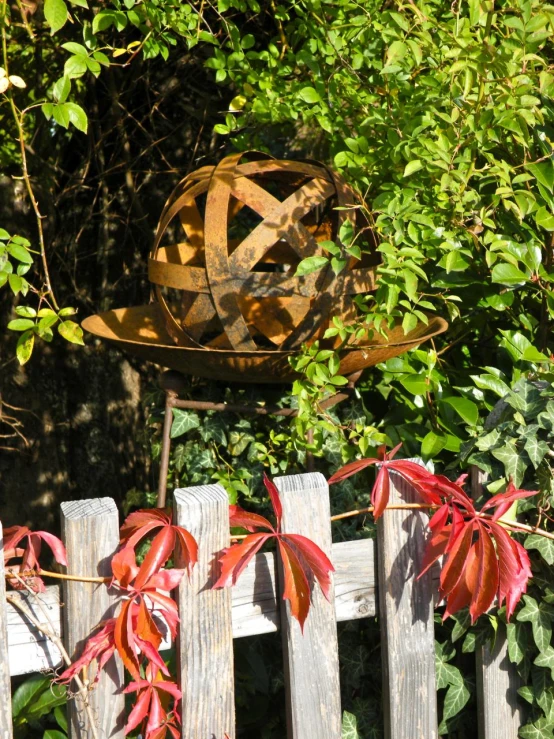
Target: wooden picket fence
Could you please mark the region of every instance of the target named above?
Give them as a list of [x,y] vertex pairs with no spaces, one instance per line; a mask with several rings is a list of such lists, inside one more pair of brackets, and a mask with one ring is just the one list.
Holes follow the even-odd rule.
[[[184,578],[178,592],[180,631],[178,643],[179,680],[182,691],[182,739],[235,739],[233,664],[233,639],[281,630],[283,640],[289,739],[341,739],[341,713],[336,622],[378,616],[381,624],[385,704],[384,713],[386,739],[438,739],[434,644],[434,601],[437,589],[437,571],[418,579],[425,544],[427,515],[421,510],[387,510],[378,523],[378,539],[331,543],[329,488],[322,474],[312,473],[276,479],[283,503],[283,532],[303,534],[318,543],[335,564],[334,595],[329,603],[317,588],[303,634],[279,594],[282,588],[281,573],[272,553],[260,553],[255,557],[235,587],[216,591],[209,588],[215,577],[214,556],[229,544],[228,497],[218,484],[175,490],[174,509],[177,523],[187,528],[200,542],[199,561],[190,579]],[[117,548],[119,521],[115,502],[109,498],[62,503],[62,529],[72,575],[109,576],[109,557]],[[100,620],[112,614],[118,597],[101,584],[64,581],[61,595],[56,585],[41,596],[17,595],[42,624],[48,615],[49,626],[62,635],[67,650],[72,654]],[[56,667],[60,661],[59,653],[4,597],[4,573],[0,571],[0,738],[11,739],[12,729],[9,699],[10,676]],[[479,718],[478,739],[516,739],[520,720],[516,699],[517,682],[508,664],[505,641],[498,637],[493,655],[484,647],[477,654]],[[90,699],[99,739],[123,739],[124,716],[123,675],[121,664],[113,660]],[[74,701],[70,702],[70,739],[90,737],[87,714]],[[392,474],[391,503],[417,502],[415,492],[400,476]]]

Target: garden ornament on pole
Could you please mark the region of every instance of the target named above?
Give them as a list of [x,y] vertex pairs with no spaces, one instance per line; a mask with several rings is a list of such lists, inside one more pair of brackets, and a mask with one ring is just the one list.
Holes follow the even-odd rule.
[[[188,175],[175,189],[162,212],[149,262],[149,277],[154,286],[156,300],[149,305],[110,311],[85,319],[83,328],[146,360],[187,374],[232,382],[276,383],[293,381],[295,374],[288,362],[304,342],[322,338],[331,316],[336,315],[347,321],[356,317],[352,296],[375,290],[376,254],[366,254],[359,260],[352,257],[337,276],[328,263],[323,269],[304,276],[296,276],[296,267],[305,257],[326,255],[319,243],[332,240],[340,246],[339,233],[342,224],[363,219],[356,196],[340,176],[319,163],[273,159],[264,154],[229,155],[215,167],[206,166]],[[341,352],[340,374],[348,375],[402,353],[446,329],[444,320],[430,315],[428,324],[421,323],[406,335],[398,323],[384,337],[376,332],[366,341],[346,346]],[[174,244],[164,246],[162,242],[171,226]],[[183,229],[186,240],[179,240],[177,218]],[[374,239],[366,223],[365,240]]]
[[[348,323],[356,318],[355,296],[375,290],[378,261],[375,239],[354,192],[338,174],[318,162],[280,160],[255,152],[228,155],[216,166],[205,166],[185,177],[173,191],[161,214],[149,262],[149,278],[154,287],[155,300],[146,306],[113,310],[85,319],[83,328],[144,359],[179,372],[226,382],[257,383],[291,382],[297,376],[288,361],[304,343],[318,340],[327,348],[338,348],[339,339],[322,340],[333,315]],[[447,322],[436,316],[429,316],[428,323],[419,322],[406,336],[399,321],[384,333],[372,332],[365,338],[340,347],[340,373],[353,382],[362,370],[409,350],[447,329]],[[174,377],[162,383],[167,399],[160,482],[160,500],[165,499],[165,483],[161,479],[167,472],[171,411],[172,407],[191,407],[192,400],[178,400]],[[305,258],[327,256],[324,241],[338,245],[347,263],[337,275],[328,260],[320,270],[297,276],[297,267]],[[345,251],[340,237],[343,232],[358,233],[365,243],[359,259]]]

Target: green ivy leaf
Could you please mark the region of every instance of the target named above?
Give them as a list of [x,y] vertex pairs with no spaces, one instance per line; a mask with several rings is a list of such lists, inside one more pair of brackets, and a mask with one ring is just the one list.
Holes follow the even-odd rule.
[[548,444],[544,441],[539,439],[534,435],[526,440],[524,448],[536,470],[549,450]]
[[357,719],[355,715],[348,712],[344,710],[343,715],[342,722],[341,739],[361,739],[357,728]]
[[[551,671],[551,678],[554,682],[554,648],[549,645],[543,649],[533,663],[537,666],[546,668]],[[551,629],[550,632],[551,635]]]
[[503,446],[492,451],[492,455],[504,465],[506,478],[512,478],[515,486],[518,487],[521,485],[527,466],[520,453],[517,449],[514,444],[508,443]]
[[[546,654],[550,654],[548,651],[552,634],[552,619],[554,616],[554,610],[550,605],[543,602],[539,605],[533,597],[527,595],[523,595],[525,606],[517,615],[517,620],[521,622],[530,622],[532,626],[533,636],[536,645],[540,652]],[[552,656],[554,659],[554,650],[552,650]]]
[[510,660],[516,664],[520,664],[524,658],[528,648],[526,627],[522,623],[514,622],[512,622],[507,624],[507,636],[508,652]]
[[439,734],[446,732],[447,721],[459,713],[467,703],[471,694],[466,686],[460,673],[461,682],[450,685],[445,696],[443,710],[443,714],[441,724],[439,728]]
[[173,408],[173,420],[170,434],[171,438],[176,438],[187,432],[200,426],[200,419],[197,413],[193,411]]
[[527,724],[521,727],[519,730],[518,736],[522,739],[554,739],[553,729],[554,731],[554,723],[549,722],[546,718],[542,718],[532,724]]
[[543,559],[550,565],[554,565],[554,541],[538,534],[532,534],[527,536],[524,542],[524,547],[528,550],[533,549],[539,551]]

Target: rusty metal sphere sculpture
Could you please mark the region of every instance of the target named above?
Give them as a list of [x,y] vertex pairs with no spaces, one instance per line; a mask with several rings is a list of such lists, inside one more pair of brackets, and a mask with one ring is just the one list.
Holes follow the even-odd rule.
[[[288,361],[302,343],[322,338],[331,316],[339,315],[345,323],[356,318],[353,296],[375,290],[376,254],[369,251],[360,259],[348,256],[344,269],[337,274],[322,259],[323,268],[303,276],[296,276],[298,264],[307,257],[328,256],[322,243],[331,240],[340,247],[340,234],[354,226],[372,245],[372,234],[353,193],[342,178],[319,162],[278,160],[259,153],[229,155],[216,166],[206,166],[188,175],[175,189],[163,209],[149,261],[149,277],[154,286],[155,300],[149,305],[117,309],[87,317],[82,328],[143,359],[185,373],[217,380],[260,383],[288,382],[296,377]],[[400,354],[445,331],[448,323],[438,316],[430,316],[405,335],[400,321],[395,323],[384,333],[374,332],[360,341],[341,348],[340,373],[348,376]]]
[[[324,240],[339,244],[340,227],[348,220],[354,225],[361,218],[354,193],[340,176],[320,163],[272,159],[266,155],[236,154],[224,158],[216,167],[204,167],[188,175],[175,189],[162,212],[149,265],[149,279],[154,285],[167,330],[177,345],[252,352],[259,350],[293,350],[322,332],[330,315],[354,317],[351,295],[375,290],[375,258],[365,254],[364,262],[349,256],[345,268],[337,276],[329,266],[305,276],[295,276],[297,266],[304,258],[328,255],[320,245]],[[186,238],[171,245],[163,245],[168,231],[179,220]]]

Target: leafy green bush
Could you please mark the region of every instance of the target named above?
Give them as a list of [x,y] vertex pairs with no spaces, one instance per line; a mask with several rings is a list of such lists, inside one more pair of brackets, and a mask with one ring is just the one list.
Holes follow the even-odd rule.
[[[184,485],[219,479],[234,497],[255,499],[254,484],[265,466],[274,474],[301,470],[306,452],[305,432],[314,431],[309,447],[326,473],[356,455],[370,455],[382,441],[403,442],[406,455],[419,456],[453,474],[461,456],[489,471],[492,485],[502,486],[510,474],[523,485],[541,489],[538,507],[519,507],[529,521],[550,528],[550,374],[541,371],[550,366],[554,304],[552,256],[554,226],[553,101],[553,8],[542,0],[471,0],[467,3],[417,0],[384,5],[373,0],[306,0],[277,4],[255,0],[218,0],[217,4],[114,0],[101,6],[46,0],[45,14],[18,24],[5,19],[16,11],[0,2],[0,28],[8,42],[2,65],[29,87],[12,80],[0,94],[16,109],[0,143],[0,159],[11,168],[24,165],[17,141],[22,130],[28,139],[37,129],[37,116],[49,116],[52,141],[84,135],[87,125],[87,84],[115,70],[127,74],[138,56],[158,66],[183,47],[211,73],[228,105],[214,129],[214,140],[240,149],[261,148],[276,154],[317,157],[333,163],[363,195],[382,258],[377,292],[359,299],[360,328],[378,331],[394,318],[408,330],[434,310],[451,319],[450,332],[433,343],[383,364],[360,381],[354,402],[321,416],[316,402],[333,382],[314,382],[314,377],[335,377],[336,359],[308,349],[302,358],[304,376],[282,404],[298,403],[301,412],[291,435],[286,421],[269,427],[265,420],[176,413],[171,481]],[[521,736],[552,737],[554,724],[550,675],[550,544],[532,551],[536,585],[509,631],[512,657],[531,680],[522,696],[530,701],[532,729],[522,729]],[[35,335],[49,340],[54,316],[41,314],[43,299],[51,300],[54,315],[63,317],[41,276],[28,269],[30,251],[0,230],[0,283],[24,299],[28,283],[34,285],[35,306],[19,306],[14,330],[21,330],[20,361],[29,359]],[[467,631],[458,622],[440,641],[440,660],[454,665],[448,641],[462,639],[462,656],[493,626]],[[362,481],[346,482],[333,494],[336,511],[368,504]],[[465,696],[472,687],[461,656],[462,673],[444,668],[440,683],[450,696]],[[48,71],[35,75],[34,56],[26,51],[29,23],[48,62]],[[352,702],[345,720],[346,736],[367,735]],[[353,521],[336,530],[337,538],[369,534],[372,525]],[[194,387],[195,397],[230,398],[221,387]],[[159,452],[159,411],[153,412],[154,456]],[[359,234],[341,234],[350,249],[361,241]],[[48,243],[30,242],[48,263]],[[531,645],[526,659],[520,635]],[[447,730],[457,731],[453,712]]]

